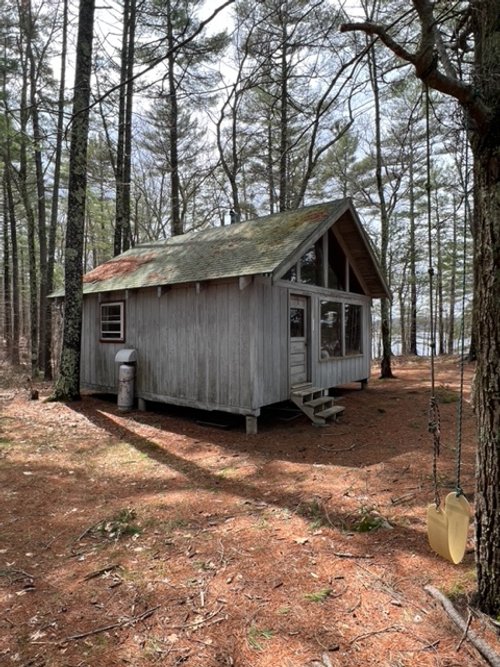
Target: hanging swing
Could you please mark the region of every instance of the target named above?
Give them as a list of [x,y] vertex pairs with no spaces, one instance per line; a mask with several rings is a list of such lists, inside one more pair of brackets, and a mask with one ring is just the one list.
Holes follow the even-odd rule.
[[[464,266],[463,271],[462,310],[460,347],[461,365],[459,398],[457,410],[456,455],[456,473],[455,490],[447,494],[443,504],[441,500],[439,490],[437,464],[440,453],[440,420],[439,407],[435,392],[435,335],[436,327],[433,300],[433,279],[434,273],[432,251],[432,218],[430,152],[429,97],[428,88],[425,86],[426,118],[427,203],[429,275],[430,341],[431,391],[429,406],[428,428],[433,438],[433,479],[435,500],[427,509],[427,533],[430,546],[438,555],[454,564],[460,563],[465,555],[471,512],[470,506],[464,495],[460,482],[462,435],[462,419],[464,384],[464,349],[465,335],[464,326],[466,235],[467,219],[467,204],[465,208],[463,256]],[[466,196],[467,194],[467,148],[465,158],[466,180]]]

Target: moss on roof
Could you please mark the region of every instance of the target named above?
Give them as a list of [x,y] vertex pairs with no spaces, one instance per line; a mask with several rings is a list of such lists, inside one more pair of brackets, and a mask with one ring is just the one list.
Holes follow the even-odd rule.
[[[296,251],[310,240],[312,245],[318,235],[335,222],[343,212],[351,206],[350,200],[344,199],[271,215],[242,223],[191,232],[162,241],[143,243],[97,267],[84,276],[84,293],[91,293],[205,281],[224,278],[262,274],[274,274]],[[64,292],[56,292],[51,296],[62,296]]]
[[84,289],[85,293],[194,282],[246,275],[271,273],[304,241],[313,234],[318,225],[334,215],[343,201],[307,207],[300,210],[271,215],[247,222],[192,232],[179,236],[172,237],[164,241],[141,244],[94,269],[84,276]]

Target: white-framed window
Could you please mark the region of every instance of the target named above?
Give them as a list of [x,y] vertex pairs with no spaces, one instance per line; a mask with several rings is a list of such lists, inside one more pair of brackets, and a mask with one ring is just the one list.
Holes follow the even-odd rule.
[[100,339],[104,342],[124,342],[125,338],[125,305],[124,301],[114,301],[112,302],[104,302],[100,304]]

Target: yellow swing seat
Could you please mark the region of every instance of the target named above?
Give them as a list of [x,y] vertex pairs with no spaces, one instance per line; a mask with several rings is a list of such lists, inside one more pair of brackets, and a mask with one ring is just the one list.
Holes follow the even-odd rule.
[[464,557],[467,541],[471,512],[469,503],[463,494],[452,492],[446,496],[444,507],[433,504],[427,508],[427,531],[430,546],[438,555],[454,564],[460,563]]

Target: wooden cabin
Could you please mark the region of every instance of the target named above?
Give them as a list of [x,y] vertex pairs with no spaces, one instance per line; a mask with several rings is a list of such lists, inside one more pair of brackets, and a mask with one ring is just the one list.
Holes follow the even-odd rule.
[[255,432],[261,408],[291,398],[319,425],[344,408],[334,405],[328,389],[354,381],[366,382],[370,374],[371,334],[371,299],[389,296],[388,289],[367,236],[350,200],[344,199],[259,218],[252,221],[192,232],[162,241],[141,244],[89,272],[84,278],[81,378],[82,388],[103,392],[117,392],[119,364],[115,360],[120,350],[135,350],[135,397],[143,408],[148,400],[245,415],[248,432]]

